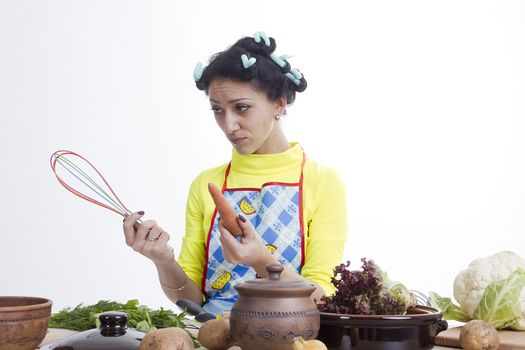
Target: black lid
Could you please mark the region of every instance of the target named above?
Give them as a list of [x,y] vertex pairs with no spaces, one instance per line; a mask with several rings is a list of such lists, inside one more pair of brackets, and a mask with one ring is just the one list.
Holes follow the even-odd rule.
[[125,350],[138,350],[141,341],[145,333],[127,328],[127,322],[128,318],[126,313],[113,311],[102,313],[99,317],[101,324],[99,329],[94,329],[81,332],[67,337],[49,346],[47,349],[52,350],[89,350],[102,349]]

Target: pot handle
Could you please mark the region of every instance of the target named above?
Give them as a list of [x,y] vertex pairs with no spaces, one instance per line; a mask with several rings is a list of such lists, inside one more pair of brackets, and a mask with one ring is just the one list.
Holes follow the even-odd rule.
[[443,331],[448,329],[448,322],[445,320],[440,320],[436,321],[436,334],[438,334]]
[[202,306],[188,299],[179,299],[175,302],[177,306],[191,315],[195,316],[195,320],[199,322],[203,323],[209,320],[217,318],[216,316],[210,313],[206,312]]

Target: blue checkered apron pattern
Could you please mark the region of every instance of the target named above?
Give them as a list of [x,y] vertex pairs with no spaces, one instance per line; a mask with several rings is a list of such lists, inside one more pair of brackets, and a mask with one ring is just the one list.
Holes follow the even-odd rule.
[[[242,215],[248,219],[272,254],[285,266],[300,272],[302,260],[302,243],[303,235],[301,231],[300,194],[301,188],[300,184],[269,184],[258,190],[244,190],[228,189],[224,191],[224,196],[233,208],[237,215]],[[203,305],[206,311],[218,314],[226,310],[230,310],[238,296],[233,286],[238,283],[256,278],[256,272],[248,265],[228,263],[223,256],[220,240],[220,232],[218,228],[219,214],[217,213],[213,222],[209,237],[207,273],[205,277],[205,293],[208,301]]]

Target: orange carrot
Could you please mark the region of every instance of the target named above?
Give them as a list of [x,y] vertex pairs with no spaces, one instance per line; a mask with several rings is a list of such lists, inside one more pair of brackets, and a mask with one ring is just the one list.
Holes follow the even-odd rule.
[[226,200],[224,196],[218,188],[214,184],[210,183],[208,185],[208,189],[211,195],[216,206],[217,210],[220,215],[220,219],[225,228],[234,236],[242,236],[243,232],[237,221],[237,217],[234,212],[232,208]]

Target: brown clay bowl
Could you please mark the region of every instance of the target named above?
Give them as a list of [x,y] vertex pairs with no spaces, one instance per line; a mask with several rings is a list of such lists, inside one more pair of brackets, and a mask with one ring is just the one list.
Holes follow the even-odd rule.
[[0,350],[31,350],[36,349],[45,337],[47,330],[51,311],[52,301],[47,298],[19,296],[0,296]]

